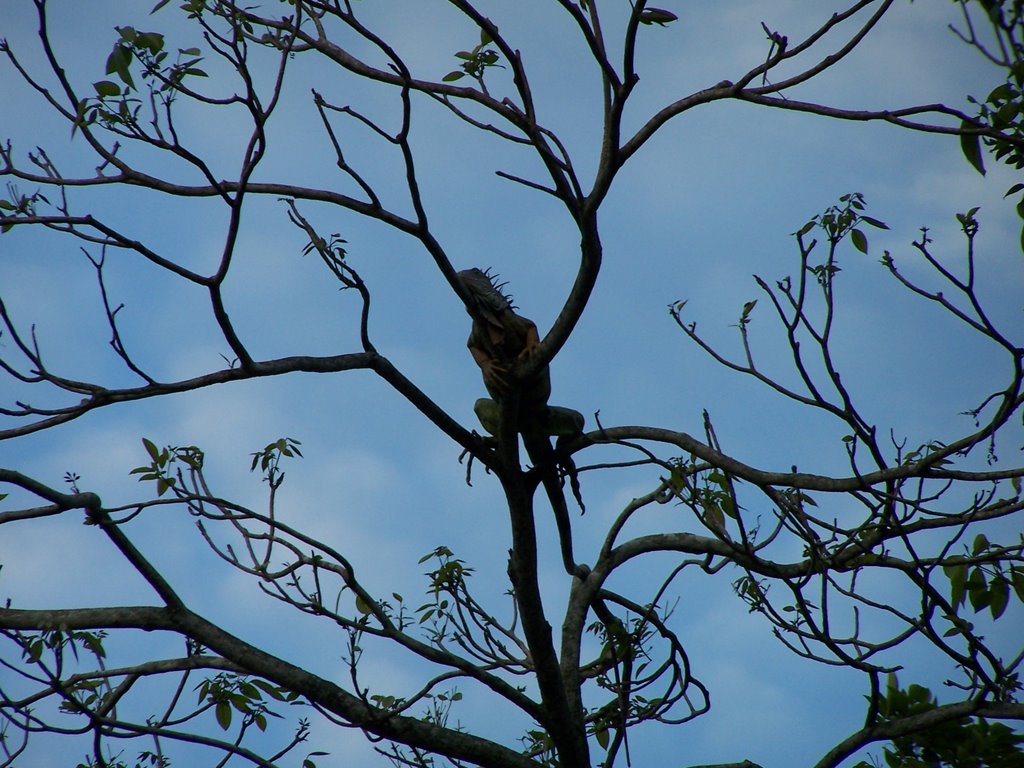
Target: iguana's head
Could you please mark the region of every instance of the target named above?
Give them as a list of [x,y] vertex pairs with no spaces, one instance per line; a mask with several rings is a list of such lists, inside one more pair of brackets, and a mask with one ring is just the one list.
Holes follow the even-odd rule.
[[471,268],[457,273],[460,282],[466,290],[477,312],[488,322],[501,325],[500,317],[503,313],[514,309],[511,298],[500,291],[504,284],[496,284],[495,277],[478,268]]

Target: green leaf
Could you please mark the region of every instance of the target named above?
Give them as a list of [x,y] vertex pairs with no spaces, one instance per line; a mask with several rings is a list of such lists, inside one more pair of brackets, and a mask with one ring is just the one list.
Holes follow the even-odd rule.
[[868,252],[868,242],[866,237],[860,229],[851,229],[851,239],[854,246],[862,253],[867,254]]
[[881,221],[872,217],[861,215],[860,220],[867,224],[876,228],[889,230],[888,225]]
[[372,609],[368,603],[359,596],[357,594],[355,601],[355,606],[358,611],[362,614],[367,615],[371,613]]
[[991,595],[983,571],[976,567],[972,571],[967,581],[967,588],[970,602],[973,609],[978,612],[989,606],[991,599]]
[[98,96],[102,98],[113,97],[120,95],[122,89],[117,84],[111,81],[104,80],[96,82],[93,84]]
[[963,635],[965,630],[967,630],[971,625],[963,620],[963,618],[956,618],[956,616],[945,616],[952,622],[953,626],[944,632],[942,633],[942,637],[952,637],[955,635]]
[[991,582],[989,591],[990,597],[990,602],[989,607],[993,620],[998,620],[1007,607],[1010,589],[1010,585],[1007,579],[1000,575]]
[[1014,590],[1019,600],[1024,602],[1024,568],[1013,566],[1011,569],[1011,579]]
[[267,681],[258,679],[252,681],[252,684],[276,700],[281,701],[285,698],[279,687]]
[[115,44],[105,63],[105,74],[113,74],[125,66],[125,53],[123,48],[120,44]]
[[725,521],[723,511],[718,505],[711,502],[704,502],[704,511],[707,523],[712,530],[716,533],[724,531],[725,527]]
[[160,458],[160,452],[156,445],[153,442],[146,438],[142,438],[143,444],[151,458],[156,462],[158,462]]
[[244,680],[239,683],[239,691],[246,699],[250,699],[256,701],[261,700],[261,696],[258,689],[252,684],[254,683]]
[[727,495],[723,494],[720,500],[722,510],[731,518],[735,520],[740,519],[732,499]]
[[163,49],[164,43],[164,39],[163,34],[152,32],[138,34],[136,40],[136,45],[146,48],[153,54],[157,54]]
[[443,82],[452,82],[460,79],[465,76],[465,73],[461,71],[452,71],[445,75],[442,79]]
[[[756,307],[757,300],[756,299],[744,303],[739,320],[739,325],[743,327],[749,324],[751,312]],[[721,486],[724,488],[727,486],[723,485]]]
[[602,749],[607,749],[609,742],[609,733],[606,727],[603,726],[595,729],[594,735],[598,743]]
[[1016,193],[1024,189],[1024,183],[1015,184],[1005,193],[1004,198]]
[[992,90],[986,99],[988,103],[993,104],[1013,98],[1013,92],[1009,83],[1005,83],[998,86]]
[[976,556],[982,552],[990,546],[990,542],[984,534],[979,533],[974,540],[972,547],[972,555]]
[[133,55],[131,49],[119,44],[115,44],[107,60],[105,74],[116,74],[122,81],[126,85],[130,88],[134,88],[134,84],[129,70],[129,66]]
[[641,13],[639,17],[640,23],[649,25],[654,24],[662,26],[677,20],[679,18],[673,13],[664,9],[652,8],[646,8]]
[[[980,136],[977,134],[965,134],[960,135],[961,148],[965,157],[970,163],[981,175],[985,175],[985,171],[982,154]],[[963,121],[961,128],[967,130],[976,127],[969,122]]]
[[966,586],[968,567],[966,563],[960,563],[958,564],[944,566],[944,571],[951,584],[951,604],[954,610],[963,604],[966,594]]
[[226,731],[230,726],[232,718],[232,708],[227,700],[222,700],[217,703],[216,708],[216,719],[221,728]]
[[42,655],[44,647],[41,637],[31,642],[25,647],[24,652],[27,660],[32,663],[35,663],[39,661]]

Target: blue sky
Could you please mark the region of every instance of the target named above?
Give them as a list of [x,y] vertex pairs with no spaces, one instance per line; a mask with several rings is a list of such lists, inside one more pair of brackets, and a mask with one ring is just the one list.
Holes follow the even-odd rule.
[[[658,425],[699,435],[705,408],[726,451],[757,467],[845,473],[841,428],[715,366],[671,323],[666,306],[688,298],[686,316],[724,351],[740,352],[735,324],[744,301],[759,297],[752,273],[771,281],[794,271],[798,255],[790,234],[844,193],[861,192],[890,231],[870,233],[871,256],[843,251],[837,351],[844,377],[872,419],[915,444],[968,430],[963,412],[1000,385],[1006,363],[947,318],[900,289],[877,262],[885,248],[911,277],[928,278],[910,243],[926,225],[939,255],[956,265],[964,252],[953,214],[980,205],[979,284],[996,322],[1019,333],[1024,292],[1016,217],[1002,195],[1015,179],[993,161],[984,180],[965,162],[955,139],[732,104],[711,104],[667,124],[620,175],[601,215],[606,264],[587,314],[553,365],[554,401],[614,425]],[[290,465],[280,505],[285,518],[351,555],[368,586],[417,601],[423,587],[418,557],[444,543],[475,567],[480,593],[504,590],[507,527],[496,483],[479,471],[468,488],[456,446],[370,373],[352,373],[251,382],[105,409],[55,430],[0,444],[0,462],[56,485],[72,470],[109,505],[138,499],[145,490],[127,472],[146,461],[139,438],[205,448],[216,492],[262,508],[265,491],[248,471],[250,453],[282,435],[301,439],[306,459]],[[726,571],[714,578],[685,575],[677,584],[677,623],[698,675],[713,690],[713,712],[688,726],[639,730],[632,747],[637,766],[671,753],[673,765],[751,759],[768,768],[810,764],[860,724],[864,687],[859,677],[793,659],[734,596]],[[492,267],[507,281],[522,312],[547,330],[572,284],[578,255],[573,223],[554,200],[495,176],[495,169],[536,178],[539,164],[526,153],[479,135],[424,100],[415,110],[414,143],[431,226],[458,268]],[[350,258],[374,292],[371,332],[377,348],[461,423],[473,426],[472,402],[484,392],[465,344],[469,319],[426,255],[412,240],[345,212],[304,206],[313,224],[348,239]],[[257,358],[356,351],[356,296],[339,292],[274,199],[248,210],[226,299],[240,332]],[[986,95],[999,75],[945,29],[955,18],[953,3],[900,3],[855,55],[795,96],[847,107],[884,108]],[[44,353],[61,374],[125,385],[136,383],[110,351],[93,270],[75,242],[18,228],[0,237],[0,293],[23,330],[34,322]],[[832,5],[783,2],[669,3],[681,21],[665,29],[643,29],[640,83],[626,122],[633,129],[667,101],[747,71],[766,56],[761,20],[796,40],[832,11]],[[204,547],[186,515],[168,510],[133,523],[132,536],[199,611],[326,675],[338,674],[340,634],[261,600],[254,584],[225,570]],[[0,544],[4,593],[21,607],[151,602],[154,598],[93,530],[73,515],[5,528]],[[228,346],[216,336],[205,296],[128,257],[111,254],[108,283],[129,349],[155,378],[169,380],[218,369]],[[584,51],[553,4],[532,0],[508,13],[500,3],[482,4],[524,55],[544,122],[563,138],[586,179],[598,153],[599,88]],[[298,57],[290,73],[289,92],[271,127],[272,148],[258,178],[351,191],[351,182],[338,173],[308,95],[312,84],[334,103],[348,103],[392,125],[397,116],[395,96]],[[173,258],[208,270],[220,252],[225,215],[215,204],[164,200],[149,192],[114,190],[71,194],[76,211],[96,210]],[[52,32],[68,73],[83,93],[100,78],[118,24],[166,31],[169,48],[202,44],[171,7],[151,19],[148,2],[53,3]],[[475,33],[438,2],[362,5],[416,72],[435,79],[454,67],[453,51],[473,45]],[[20,158],[38,143],[68,175],[89,175],[96,164],[83,143],[4,68],[0,136],[11,139]],[[584,476],[587,515],[575,522],[583,560],[625,503],[652,488],[651,472]],[[235,170],[245,133],[241,115],[182,111],[182,136],[226,176]],[[351,158],[398,210],[407,212],[395,151],[350,121],[339,125]],[[0,32],[29,66],[41,72],[31,3],[10,2]],[[766,370],[791,377],[784,343],[762,301],[753,317],[752,342]],[[382,652],[366,655],[367,683],[396,694],[415,687],[422,671]],[[358,766],[379,764],[357,734],[319,727],[310,742]],[[550,521],[541,519],[544,582],[555,615],[565,587]],[[486,734],[510,738],[501,716],[467,690],[467,706],[454,714]],[[923,649],[916,649],[903,676],[938,687],[945,674]],[[677,508],[660,510],[642,525],[672,530],[696,528]],[[1022,628],[1019,609],[993,631],[1011,637]],[[213,66],[212,90],[229,93],[236,85]],[[151,158],[167,177],[189,181],[182,167]],[[39,765],[56,765],[62,746],[46,746]],[[648,574],[636,569],[622,583],[636,588]],[[1012,463],[1020,434],[1000,447]],[[125,652],[139,653],[135,638],[124,639]]]

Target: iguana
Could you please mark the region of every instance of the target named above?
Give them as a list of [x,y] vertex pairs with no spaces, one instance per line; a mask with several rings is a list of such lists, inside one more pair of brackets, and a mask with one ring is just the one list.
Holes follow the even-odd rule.
[[[500,403],[515,387],[519,398],[516,429],[522,436],[527,453],[540,477],[555,516],[563,564],[570,575],[586,576],[586,569],[576,564],[573,557],[570,519],[559,475],[558,459],[550,438],[556,436],[561,440],[581,433],[584,421],[582,414],[571,409],[548,405],[551,389],[549,366],[544,365],[524,381],[511,380],[510,368],[518,361],[529,358],[541,344],[535,322],[516,313],[514,305],[487,272],[474,268],[459,272],[458,277],[472,305],[467,308],[474,321],[466,344],[481,370],[486,389],[493,399],[482,398],[476,401],[474,410],[486,430],[494,435],[498,434]],[[577,501],[579,494],[571,459],[567,457],[562,462],[570,475]]]

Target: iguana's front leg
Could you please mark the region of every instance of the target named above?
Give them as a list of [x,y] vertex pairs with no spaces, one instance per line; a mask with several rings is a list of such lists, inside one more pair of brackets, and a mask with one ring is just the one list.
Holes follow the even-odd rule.
[[506,368],[489,354],[485,349],[474,346],[469,346],[470,351],[475,361],[481,370],[485,385],[489,392],[505,394],[508,387]]
[[527,360],[531,358],[540,345],[539,333],[535,325],[531,321],[525,336],[522,350],[518,353],[518,359],[523,360]]

